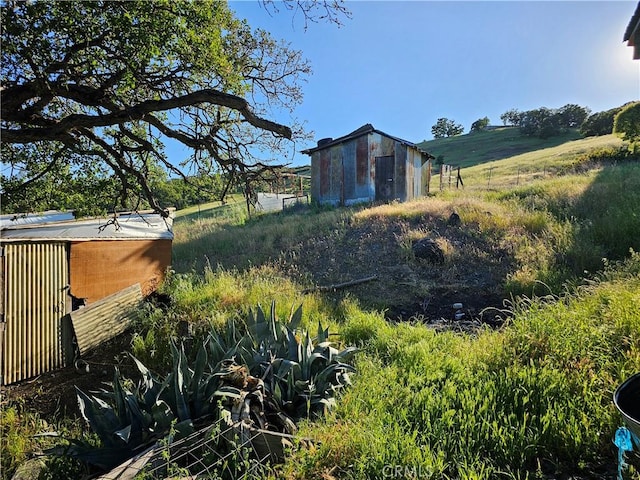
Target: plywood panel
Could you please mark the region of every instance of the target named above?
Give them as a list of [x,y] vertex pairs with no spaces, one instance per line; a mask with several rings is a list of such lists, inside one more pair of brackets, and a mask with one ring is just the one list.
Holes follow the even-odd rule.
[[73,296],[84,299],[89,304],[137,283],[141,284],[143,295],[147,295],[157,288],[164,278],[165,270],[171,263],[171,248],[172,242],[168,240],[142,240],[130,241],[103,241],[75,242],[71,243],[70,260],[70,289]]

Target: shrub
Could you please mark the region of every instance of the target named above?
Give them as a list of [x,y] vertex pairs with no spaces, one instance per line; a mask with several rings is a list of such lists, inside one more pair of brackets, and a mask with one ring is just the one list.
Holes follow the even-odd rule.
[[627,105],[615,116],[613,128],[613,132],[619,135],[625,140],[632,142],[636,142],[640,140],[640,102],[635,102]]

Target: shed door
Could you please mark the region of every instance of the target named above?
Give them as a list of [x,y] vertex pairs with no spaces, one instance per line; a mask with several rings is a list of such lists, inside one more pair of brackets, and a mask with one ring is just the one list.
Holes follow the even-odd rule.
[[65,243],[27,243],[23,244],[4,244],[2,249],[4,253],[2,286],[4,323],[0,325],[4,329],[0,353],[2,361],[2,380],[5,385],[35,376],[63,366],[65,362],[63,347],[64,338],[62,320],[68,309],[67,302],[68,272],[67,249]]
[[393,199],[394,189],[394,156],[375,157],[375,199],[382,201],[389,201]]

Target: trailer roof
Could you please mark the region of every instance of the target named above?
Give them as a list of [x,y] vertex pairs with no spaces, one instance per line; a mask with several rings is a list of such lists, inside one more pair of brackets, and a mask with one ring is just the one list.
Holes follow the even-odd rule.
[[15,215],[2,215],[0,219],[0,241],[4,242],[17,241],[77,241],[112,240],[173,239],[173,214],[174,210],[170,210],[170,217],[165,218],[154,212],[132,212],[115,214],[110,216],[75,220],[70,212],[45,212],[41,214]]

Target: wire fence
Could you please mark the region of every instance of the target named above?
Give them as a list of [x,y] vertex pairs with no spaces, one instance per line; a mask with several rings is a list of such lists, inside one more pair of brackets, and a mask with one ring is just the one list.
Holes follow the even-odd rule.
[[284,457],[285,448],[293,448],[293,440],[291,436],[253,428],[241,422],[229,425],[223,418],[199,430],[188,436],[175,441],[170,439],[161,441],[107,473],[100,476],[97,480],[126,480],[179,478],[183,480],[200,478],[244,480],[263,478],[269,465],[281,462]]

